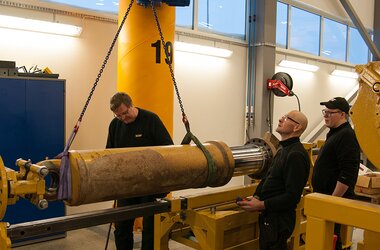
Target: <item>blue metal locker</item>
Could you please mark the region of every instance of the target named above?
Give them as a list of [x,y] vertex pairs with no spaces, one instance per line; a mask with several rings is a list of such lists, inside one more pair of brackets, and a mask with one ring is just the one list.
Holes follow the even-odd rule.
[[[29,159],[34,163],[43,160],[47,157],[52,158],[62,151],[64,147],[65,115],[65,81],[56,79],[26,78],[0,78],[0,114],[2,117],[0,124],[0,155],[2,156],[5,166],[17,170],[15,162],[18,158]],[[20,199],[15,205],[8,206],[3,222],[8,222],[13,224],[56,217],[65,215],[65,207],[63,201],[53,202],[49,202],[49,207],[45,210],[40,210],[36,207],[24,199]],[[12,242],[12,246],[54,238],[65,237],[64,233],[56,235],[47,235],[46,237],[29,239],[19,242]]]

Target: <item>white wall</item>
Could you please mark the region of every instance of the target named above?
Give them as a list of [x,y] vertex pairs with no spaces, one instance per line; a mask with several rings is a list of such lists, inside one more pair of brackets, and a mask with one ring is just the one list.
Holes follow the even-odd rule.
[[[233,52],[232,58],[220,58],[177,51],[175,55],[175,71],[184,105],[193,133],[202,141],[215,140],[223,140],[231,146],[244,144],[244,123],[245,91],[246,59],[246,48],[238,46],[231,46],[230,48]],[[177,97],[174,101],[175,110],[174,117],[174,138],[176,143],[180,143],[186,132],[182,122]]]
[[[319,104],[322,101],[327,101],[336,96],[346,97],[353,89],[357,87],[358,83],[356,79],[333,76],[329,74],[337,67],[340,69],[351,70],[350,67],[336,66],[332,63],[308,60],[308,63],[319,66],[319,70],[316,72],[310,72],[276,66],[276,71],[277,72],[286,72],[293,78],[293,92],[300,98],[301,110],[308,118],[309,122],[308,127],[301,138],[301,140],[307,136],[323,119],[321,111],[324,107]],[[275,129],[278,123],[278,119],[291,110],[298,110],[298,104],[295,96],[291,97],[275,97],[274,98],[273,128]],[[285,59],[285,55],[277,53],[276,58],[276,65],[277,65],[280,60]],[[287,60],[297,60],[291,56],[287,55]],[[324,138],[324,134],[318,137],[320,139]]]
[[[221,58],[177,51],[175,55],[175,71],[186,114],[189,120],[192,133],[202,142],[213,140],[222,140],[230,146],[243,145],[244,141],[245,114],[246,64],[246,48],[241,46],[229,45],[228,49],[232,50],[234,54],[229,58]],[[180,143],[186,133],[184,126],[181,120],[182,116],[179,107],[177,98],[175,96],[174,105],[174,140],[176,144]],[[173,192],[173,196],[204,192],[206,189],[198,190],[191,190],[177,192]],[[240,185],[244,182],[242,177],[234,177],[227,186],[233,186]],[[196,41],[204,45],[209,45],[207,41]],[[187,39],[181,37],[180,40],[183,41]]]

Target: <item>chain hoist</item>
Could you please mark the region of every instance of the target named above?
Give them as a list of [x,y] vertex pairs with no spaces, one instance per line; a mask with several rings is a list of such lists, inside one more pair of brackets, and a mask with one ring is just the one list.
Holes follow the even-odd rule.
[[[68,155],[68,151],[78,131],[83,118],[91,99],[100,79],[115,45],[124,24],[129,14],[135,0],[131,0],[131,1],[123,18],[112,42],[93,85],[80,115],[66,144],[63,152],[56,157],[61,158],[60,179],[58,193],[58,199],[71,199],[71,175]],[[165,42],[154,4],[154,1],[150,1],[158,31],[160,36],[160,40],[164,48],[166,59],[165,61],[169,68],[171,76],[182,114],[182,120],[185,126],[187,133],[180,144],[187,144],[192,141],[202,150],[206,157],[208,164],[208,175],[205,186],[212,181],[215,176],[215,165],[211,155],[198,139],[191,132],[189,122],[185,113],[184,108],[175,77],[171,59],[168,51],[168,47]]]

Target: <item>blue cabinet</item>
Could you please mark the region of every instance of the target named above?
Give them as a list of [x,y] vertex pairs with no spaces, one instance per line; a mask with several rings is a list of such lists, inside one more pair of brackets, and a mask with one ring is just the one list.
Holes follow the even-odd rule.
[[[65,81],[57,79],[25,78],[0,78],[0,113],[1,117],[0,128],[0,153],[6,166],[19,171],[14,162],[19,158],[29,159],[34,163],[43,160],[47,157],[52,158],[62,151],[64,147],[65,133]],[[49,207],[45,210],[40,210],[24,199],[20,199],[15,205],[8,205],[3,221],[13,224],[56,217],[65,215],[65,207],[63,201],[49,202]],[[63,237],[64,233],[56,236],[48,235],[49,238]],[[39,241],[44,239],[43,238],[27,240]]]

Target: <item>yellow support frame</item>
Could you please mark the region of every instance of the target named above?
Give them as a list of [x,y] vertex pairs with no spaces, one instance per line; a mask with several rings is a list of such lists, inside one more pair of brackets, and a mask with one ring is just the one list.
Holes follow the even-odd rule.
[[288,243],[289,247],[290,250],[301,250],[305,249],[305,245],[301,243],[301,238],[304,239],[303,236],[305,235],[306,231],[306,225],[307,221],[305,216],[303,214],[304,205],[304,201],[302,197],[296,209],[296,222],[295,227]]
[[7,236],[7,231],[6,226],[7,228],[7,223],[1,222],[0,220],[0,249],[5,250],[11,249],[11,242],[9,238]]
[[[181,210],[180,203],[180,199],[172,199],[172,212],[155,215],[155,250],[168,249],[169,235],[171,239],[196,249],[211,250],[227,249],[231,250],[236,249],[258,249],[258,213],[249,213],[242,210],[235,205],[235,200],[237,196],[244,197],[252,195],[257,186],[256,184],[246,186],[238,187],[211,193],[208,193],[186,197],[187,207],[185,210]],[[191,231],[196,240],[192,240]]]
[[363,229],[371,231],[365,235],[365,244],[361,244],[366,248],[359,248],[362,249],[374,250],[379,248],[380,242],[380,206],[368,203],[316,193],[306,195],[304,202],[305,202],[304,209],[307,216],[306,239],[306,250],[321,250],[332,249],[333,245],[333,240],[334,222]]

